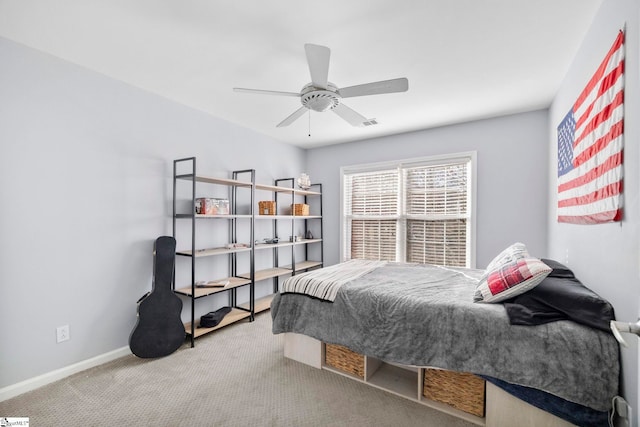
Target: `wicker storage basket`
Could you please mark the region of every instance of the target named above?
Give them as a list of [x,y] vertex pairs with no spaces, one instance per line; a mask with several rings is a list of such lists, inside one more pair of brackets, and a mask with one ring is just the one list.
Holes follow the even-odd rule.
[[275,215],[276,213],[276,202],[274,201],[260,201],[258,202],[259,208],[259,215]]
[[340,345],[326,344],[325,347],[325,364],[339,370],[359,377],[360,379],[364,379],[364,356]]
[[449,371],[440,369],[427,368],[424,372],[424,378],[423,395],[429,399],[447,404],[463,411],[479,417],[484,417],[485,407],[485,381],[473,374]]
[[308,216],[309,214],[309,205],[305,204],[294,204],[293,203],[292,208],[293,215],[298,216]]

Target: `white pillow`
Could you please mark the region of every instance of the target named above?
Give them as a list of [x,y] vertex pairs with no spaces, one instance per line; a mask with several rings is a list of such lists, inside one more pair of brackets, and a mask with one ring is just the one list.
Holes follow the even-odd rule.
[[521,294],[536,286],[553,270],[539,259],[528,256],[526,257],[516,257],[512,259],[506,259],[503,263],[494,265],[492,269],[488,269],[486,274],[479,280],[473,302],[495,303],[503,301]]
[[486,269],[489,270],[493,270],[497,265],[501,265],[511,260],[519,258],[528,257],[529,255],[526,246],[522,243],[516,242],[505,249],[494,258],[488,265]]

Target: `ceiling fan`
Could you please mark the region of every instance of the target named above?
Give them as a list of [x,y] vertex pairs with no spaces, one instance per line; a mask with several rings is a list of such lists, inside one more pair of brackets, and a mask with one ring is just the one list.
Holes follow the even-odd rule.
[[328,82],[330,51],[329,47],[311,44],[305,44],[305,51],[312,81],[304,86],[299,93],[243,88],[234,88],[234,91],[239,92],[299,97],[303,106],[279,123],[277,127],[288,126],[301,116],[308,110],[322,112],[330,110],[352,125],[361,127],[376,124],[376,120],[369,120],[344,104],[341,99],[346,98],[408,91],[408,78],[400,78],[357,85],[343,88],[339,88],[332,83]]

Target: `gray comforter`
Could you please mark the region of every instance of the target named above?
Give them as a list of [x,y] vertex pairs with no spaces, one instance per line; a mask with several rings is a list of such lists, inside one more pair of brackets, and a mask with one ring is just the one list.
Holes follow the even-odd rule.
[[503,305],[473,303],[474,286],[484,270],[455,269],[434,266],[390,263],[342,286],[333,303],[294,293],[277,294],[272,303],[273,333],[293,332],[306,335],[328,343],[344,345],[357,352],[387,361],[410,365],[435,367],[490,376],[515,384],[539,389],[576,403],[601,411],[610,410],[612,397],[618,393],[619,360],[618,345],[613,335],[569,321],[559,321],[537,326],[511,326]]

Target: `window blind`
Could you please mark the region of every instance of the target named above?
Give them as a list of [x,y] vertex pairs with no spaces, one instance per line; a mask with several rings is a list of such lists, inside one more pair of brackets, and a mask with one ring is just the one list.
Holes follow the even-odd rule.
[[349,220],[348,228],[350,229],[348,244],[351,258],[397,261],[397,220],[399,212],[399,178],[397,170],[387,170],[367,173],[353,174],[345,177],[345,215]]
[[461,163],[432,166],[427,166],[404,169],[404,178],[406,193],[407,215],[420,215],[450,217],[467,216],[467,164]]
[[396,241],[397,227],[396,220],[354,220],[352,221],[351,240],[351,259],[368,259],[375,260],[396,261]]
[[470,199],[470,178],[471,158],[463,157],[418,163],[398,164],[391,168],[363,172],[353,171],[343,174],[344,213],[343,242],[344,253],[353,258],[401,261],[465,267],[470,264]]
[[467,265],[468,203],[468,162],[453,163],[416,167],[403,169],[407,222],[406,261],[463,267]]
[[467,220],[443,220],[439,221],[417,220],[407,220],[406,262],[410,262],[465,267],[467,263],[467,251],[466,238]]
[[398,207],[399,179],[397,170],[383,171],[349,175],[346,180],[346,188],[347,202],[345,206],[348,210],[348,214],[355,216],[394,216],[398,215]]

